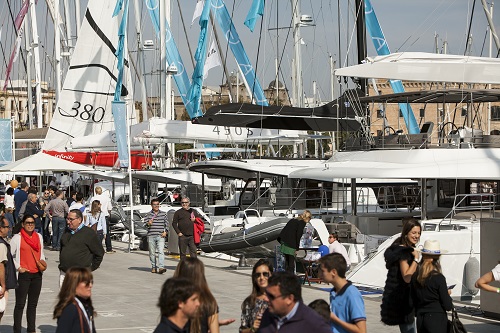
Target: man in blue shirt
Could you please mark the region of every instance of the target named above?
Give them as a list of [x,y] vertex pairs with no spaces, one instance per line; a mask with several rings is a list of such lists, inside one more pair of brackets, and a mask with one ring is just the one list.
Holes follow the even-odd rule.
[[329,283],[332,283],[333,287],[330,293],[330,306],[331,312],[330,316],[332,329],[334,333],[366,333],[366,316],[364,302],[359,290],[348,281],[345,276],[347,265],[346,261],[341,253],[333,253],[322,257],[319,260],[323,280]]
[[14,214],[14,218],[17,223],[18,220],[19,212],[20,212],[22,204],[28,199],[28,190],[29,186],[27,182],[23,181],[20,186],[20,190],[18,192],[14,194],[15,208]]

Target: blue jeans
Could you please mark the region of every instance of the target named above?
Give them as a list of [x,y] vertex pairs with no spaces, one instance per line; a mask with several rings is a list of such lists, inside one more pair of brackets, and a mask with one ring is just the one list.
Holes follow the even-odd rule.
[[52,244],[52,248],[56,249],[60,249],[60,241],[61,237],[65,230],[66,226],[66,222],[65,218],[59,217],[53,217],[52,220],[52,229],[53,233]]
[[[149,254],[152,269],[153,268],[164,268],[164,256],[165,238],[159,235],[155,236],[148,236]],[[156,252],[158,252],[158,260],[156,263]]]

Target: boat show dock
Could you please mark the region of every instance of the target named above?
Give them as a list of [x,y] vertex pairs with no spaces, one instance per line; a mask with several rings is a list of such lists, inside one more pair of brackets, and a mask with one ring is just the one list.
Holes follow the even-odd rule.
[[[153,332],[160,318],[160,312],[157,304],[161,286],[166,279],[172,276],[179,259],[172,256],[166,256],[165,261],[167,271],[164,275],[150,273],[148,252],[138,251],[127,252],[127,243],[113,242],[116,253],[106,254],[100,268],[94,272],[93,303],[98,314],[95,320],[97,332]],[[200,255],[199,257],[204,263],[207,280],[220,308],[219,318],[225,319],[232,318],[237,319],[233,324],[221,327],[221,332],[237,332],[240,324],[241,303],[251,290],[251,269],[235,269],[235,262]],[[48,267],[43,276],[43,285],[37,309],[37,332],[51,333],[56,331],[56,321],[51,319],[59,287],[58,252],[46,251]],[[456,303],[460,318],[469,333],[491,333],[500,331],[500,322],[486,318],[482,314],[478,306],[466,306]],[[381,294],[367,292],[364,296],[367,318],[367,332],[400,332],[397,326],[385,326],[380,320],[380,312]],[[302,293],[305,305],[318,298],[328,300],[328,291],[332,286],[315,283],[303,286]],[[12,330],[15,294],[12,290],[9,296],[6,312],[0,325],[0,332],[8,332]],[[26,316],[23,315],[23,333],[26,327]]]

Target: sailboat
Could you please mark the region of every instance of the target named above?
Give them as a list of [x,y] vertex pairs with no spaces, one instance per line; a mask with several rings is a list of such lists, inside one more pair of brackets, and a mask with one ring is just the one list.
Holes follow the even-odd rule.
[[[98,165],[111,167],[115,165],[118,155],[115,149],[107,151],[67,151],[69,142],[74,138],[112,130],[114,125],[111,106],[118,76],[116,51],[118,43],[118,29],[122,15],[112,16],[115,4],[110,1],[89,0],[70,64],[48,132],[42,148],[45,153],[80,164]],[[130,69],[131,64],[125,59],[125,72],[121,94],[124,99],[130,101],[127,106],[128,121],[131,125],[137,123],[132,101],[133,96]],[[138,169],[145,160],[142,152],[132,152],[131,166]]]

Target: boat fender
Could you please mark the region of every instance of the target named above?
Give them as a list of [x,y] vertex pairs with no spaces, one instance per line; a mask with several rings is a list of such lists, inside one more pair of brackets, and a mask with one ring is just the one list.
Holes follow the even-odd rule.
[[480,290],[475,286],[475,282],[480,278],[480,269],[479,260],[475,257],[470,257],[465,264],[464,273],[464,283],[465,287],[471,295],[476,295]]

